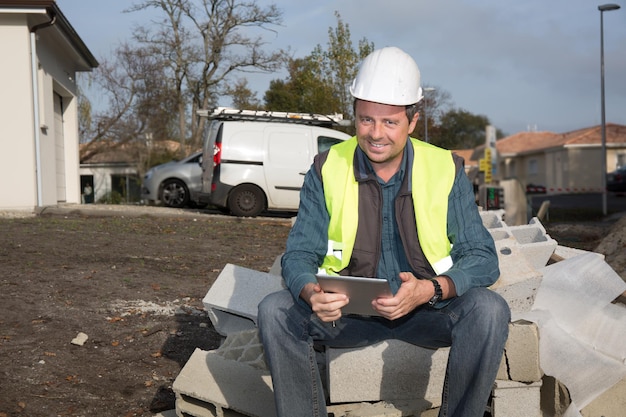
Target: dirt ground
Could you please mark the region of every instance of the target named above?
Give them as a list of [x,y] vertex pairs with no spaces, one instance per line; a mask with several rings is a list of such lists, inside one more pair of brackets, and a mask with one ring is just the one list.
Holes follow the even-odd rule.
[[[220,337],[213,329],[203,309],[202,299],[224,266],[228,263],[267,272],[283,250],[290,225],[287,219],[240,220],[232,217],[203,215],[157,216],[146,214],[135,216],[113,214],[83,216],[78,212],[61,215],[48,215],[44,212],[42,217],[0,220],[0,416],[25,416],[32,417],[69,416],[110,417],[151,416],[157,412],[174,408],[173,382],[195,348],[214,349],[220,345]],[[81,346],[70,343],[82,331],[89,339]]]
[[[84,211],[76,208],[72,210],[49,210],[36,217],[0,218],[0,417],[99,416],[146,417],[174,408],[173,382],[195,348],[216,349],[222,341],[210,324],[202,305],[202,299],[224,266],[228,263],[267,272],[284,249],[291,221],[286,217],[245,219],[157,208],[146,208],[120,212],[112,209]],[[602,244],[614,252],[607,260],[624,278],[624,237],[626,233],[626,216],[619,221],[585,224],[545,225],[549,232],[561,245],[591,250]],[[82,345],[74,340],[82,331],[88,338]]]

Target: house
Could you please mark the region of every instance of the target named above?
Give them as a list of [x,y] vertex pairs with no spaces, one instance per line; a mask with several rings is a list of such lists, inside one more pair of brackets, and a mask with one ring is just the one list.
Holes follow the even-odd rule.
[[[114,202],[135,203],[139,201],[141,184],[139,172],[137,168],[140,164],[140,153],[136,149],[132,149],[126,144],[118,147],[110,146],[106,147],[107,143],[97,145],[105,145],[106,149],[99,150],[87,158],[81,157],[79,170],[80,178],[80,188],[83,192],[82,203]],[[81,155],[86,154],[83,151],[87,145],[81,144]]]
[[[145,172],[140,172],[155,165],[155,161],[147,159],[152,155],[180,155],[181,149],[180,143],[172,140],[143,143],[135,142],[113,144],[108,141],[80,144],[80,184],[83,191],[82,203],[91,203],[105,202],[112,203],[140,203],[142,177]],[[86,186],[91,188],[91,197],[84,192]],[[185,155],[192,153],[189,149],[185,149]]]
[[[520,132],[497,141],[496,146],[498,157],[496,179],[518,179],[524,187],[528,184],[537,184],[544,185],[549,193],[602,192],[603,176],[602,167],[602,130],[600,125],[564,133],[540,132]],[[610,123],[606,125],[606,172],[614,171],[618,167],[626,164],[626,126]]]
[[3,99],[0,103],[0,112],[2,119],[0,126],[0,177],[10,181],[11,192],[5,192],[0,195],[0,210],[15,210],[32,211],[36,208],[61,203],[78,203],[82,200],[79,176],[79,146],[76,73],[95,69],[99,64],[59,8],[54,0],[0,0],[0,53],[4,61],[0,68],[0,80]]

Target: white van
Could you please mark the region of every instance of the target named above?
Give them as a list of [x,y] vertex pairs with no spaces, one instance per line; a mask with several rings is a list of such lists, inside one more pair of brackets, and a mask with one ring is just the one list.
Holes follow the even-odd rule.
[[193,197],[199,203],[207,203],[224,209],[237,216],[255,217],[264,210],[277,211],[297,211],[299,203],[299,193],[306,173],[310,167],[316,154],[351,136],[329,127],[345,124],[341,115],[317,115],[294,113],[255,111],[219,108],[211,112],[198,112],[199,116],[209,117],[211,121],[203,144],[202,173],[202,190]]

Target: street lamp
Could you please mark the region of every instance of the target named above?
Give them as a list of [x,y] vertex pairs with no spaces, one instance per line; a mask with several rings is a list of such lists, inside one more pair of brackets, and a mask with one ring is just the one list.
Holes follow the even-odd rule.
[[429,142],[428,137],[428,130],[427,109],[427,100],[426,93],[428,92],[435,91],[435,88],[431,87],[425,87],[424,89],[423,87],[424,95],[424,114],[425,134],[425,142],[427,143]]
[[606,179],[606,173],[607,169],[606,164],[606,132],[605,109],[605,97],[604,74],[604,57],[603,12],[616,10],[620,9],[620,6],[616,4],[606,4],[598,6],[600,17],[601,47],[601,134],[602,138],[601,157],[601,169],[602,179],[601,183],[602,187],[602,205],[603,215],[607,216],[607,202]]

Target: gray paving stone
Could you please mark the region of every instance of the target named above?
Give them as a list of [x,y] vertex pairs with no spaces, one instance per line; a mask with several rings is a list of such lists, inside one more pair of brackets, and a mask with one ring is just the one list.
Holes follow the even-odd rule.
[[223,335],[255,328],[257,318],[258,304],[266,295],[284,288],[283,279],[279,276],[261,272],[227,263],[203,299],[203,303],[211,321],[218,332]]

